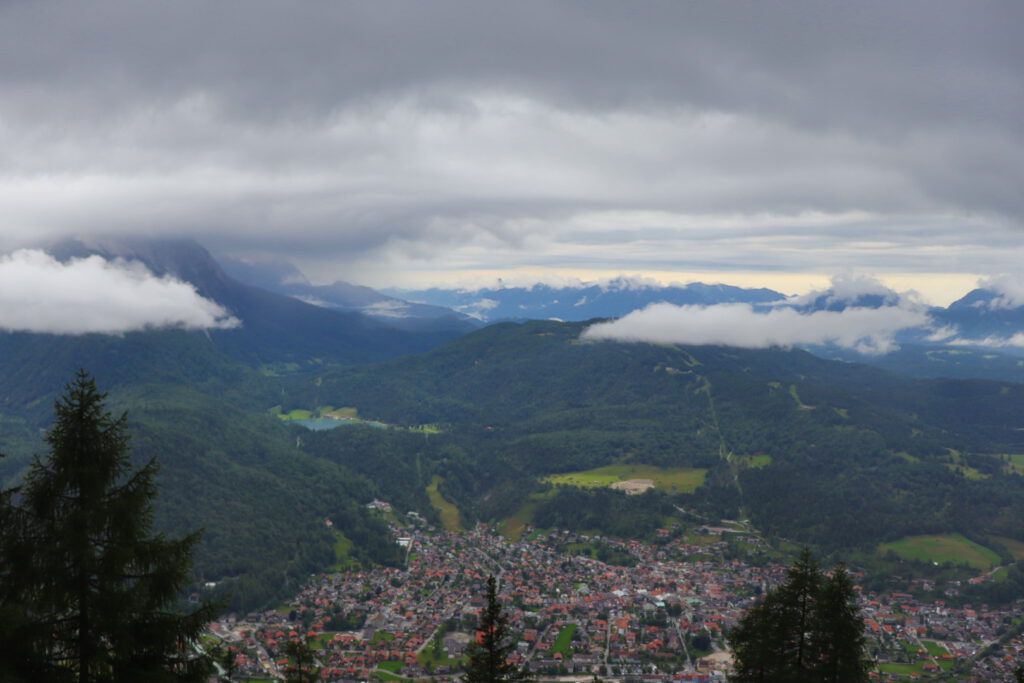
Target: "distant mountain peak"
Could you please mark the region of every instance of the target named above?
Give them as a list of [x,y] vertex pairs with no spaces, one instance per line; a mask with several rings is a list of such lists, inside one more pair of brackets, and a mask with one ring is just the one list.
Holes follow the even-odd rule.
[[223,304],[228,304],[225,295],[232,281],[207,249],[193,239],[187,238],[128,237],[78,237],[55,242],[45,247],[46,251],[60,261],[97,255],[109,260],[118,259],[141,262],[152,272],[159,277],[169,276],[193,285],[199,294]]

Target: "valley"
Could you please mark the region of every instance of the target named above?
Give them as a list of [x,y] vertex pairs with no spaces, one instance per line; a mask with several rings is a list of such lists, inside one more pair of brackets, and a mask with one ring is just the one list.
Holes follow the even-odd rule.
[[[369,572],[360,569],[316,576],[283,607],[269,611],[227,615],[211,626],[212,635],[237,651],[242,670],[254,678],[280,675],[280,645],[298,634],[314,644],[317,662],[330,677],[354,680],[431,680],[443,683],[454,681],[475,627],[484,578],[495,575],[518,644],[513,659],[546,680],[576,681],[597,671],[604,680],[627,680],[644,674],[646,680],[724,681],[731,657],[723,637],[758,595],[782,581],[787,569],[783,555],[772,550],[756,531],[730,522],[716,527],[671,525],[649,543],[566,531],[529,529],[525,538],[511,541],[485,525],[459,533],[437,529],[412,517],[391,525],[391,533],[409,547],[403,566]],[[860,604],[866,620],[874,671],[889,679],[938,675],[987,679],[1010,674],[1015,664],[1001,654],[1024,646],[1016,610],[957,602],[960,585],[994,580],[980,572],[966,580],[936,581],[907,575],[879,590],[860,589]]]
[[[891,673],[926,672],[922,647],[942,669],[941,646],[964,668],[1006,634],[1002,619],[1024,600],[1024,384],[973,377],[918,378],[798,349],[639,343],[589,339],[591,323],[544,320],[498,323],[470,331],[434,326],[427,332],[389,326],[356,312],[325,309],[233,281],[200,249],[185,247],[152,263],[164,273],[194,273],[196,288],[222,299],[246,321],[241,328],[209,332],[169,329],[78,336],[0,332],[0,474],[6,487],[15,485],[41,444],[54,398],[79,366],[94,372],[115,411],[127,410],[134,461],[159,460],[155,527],[172,536],[203,528],[189,593],[223,601],[228,613],[269,617],[316,576],[339,571],[342,582],[411,581],[416,559],[441,546],[478,580],[496,563],[471,564],[494,550],[547,558],[545,566],[621,567],[650,562],[682,563],[670,572],[740,576],[727,604],[714,604],[724,633],[756,590],[741,577],[759,573],[762,592],[801,547],[810,547],[826,566],[842,561],[858,573],[865,609],[875,609],[880,657]],[[550,644],[565,661],[592,627],[586,619],[566,623]],[[416,667],[457,660],[445,645],[414,656]],[[981,638],[963,630],[967,612],[995,615]],[[690,644],[661,663],[699,670]],[[382,677],[401,675],[406,659],[388,654]],[[916,634],[920,613],[951,631]],[[966,352],[933,354],[944,362],[977,357]],[[454,605],[470,605],[472,587],[464,583]],[[641,622],[648,616],[623,603],[616,607]],[[598,580],[581,573],[566,593]],[[914,610],[901,608],[897,594],[912,595]],[[700,634],[679,630],[680,645]],[[398,537],[416,539],[416,548],[394,542]],[[377,629],[396,638],[406,631]],[[420,597],[440,587],[427,583]]]

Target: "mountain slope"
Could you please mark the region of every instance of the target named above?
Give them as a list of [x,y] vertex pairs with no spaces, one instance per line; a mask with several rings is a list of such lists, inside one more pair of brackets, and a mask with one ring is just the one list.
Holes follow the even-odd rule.
[[412,302],[383,294],[371,288],[340,281],[327,285],[312,285],[294,265],[282,261],[253,263],[224,257],[221,262],[226,271],[240,281],[332,310],[362,313],[398,329],[414,331],[450,331],[460,333],[468,332],[480,326],[478,321],[444,307]]
[[334,550],[338,537],[323,524],[328,517],[354,543],[353,556],[369,563],[398,559],[387,529],[362,507],[379,493],[375,484],[347,468],[296,448],[296,435],[265,409],[279,394],[276,382],[231,357],[202,333],[168,330],[112,335],[69,336],[0,334],[0,451],[8,456],[0,460],[0,486],[13,485],[33,454],[45,453],[42,435],[51,422],[53,402],[80,366],[94,373],[101,389],[109,392],[108,405],[114,413],[128,411],[131,455],[139,463],[156,457],[160,465],[155,519],[157,530],[178,536],[202,527],[206,531],[196,553],[196,573],[201,581],[220,582],[216,592],[228,596],[233,609],[253,609],[289,591],[311,573],[337,563]]
[[377,365],[326,372],[293,387],[285,401],[298,405],[325,403],[357,407],[363,415],[401,424],[436,423],[447,426],[452,442],[471,455],[457,462],[481,481],[491,477],[491,487],[466,482],[448,492],[486,517],[495,497],[504,496],[499,476],[520,478],[519,502],[532,488],[521,483],[546,474],[626,462],[708,468],[707,483],[686,503],[733,514],[745,510],[757,525],[771,532],[826,546],[870,544],[907,534],[946,531],[1022,535],[1013,520],[1024,514],[1024,483],[999,453],[1024,453],[1024,385],[976,380],[913,380],[862,365],[825,360],[799,350],[746,350],[718,347],[679,347],[578,341],[585,324],[537,322],[494,325],[419,356],[398,359]]
[[425,350],[459,335],[461,330],[446,329],[421,331],[399,330],[360,313],[331,310],[240,282],[230,277],[204,248],[190,240],[122,239],[117,240],[67,241],[50,247],[48,251],[61,260],[97,254],[109,259],[116,258],[140,261],[158,276],[169,275],[194,285],[199,294],[222,305],[243,323],[237,329],[211,330],[210,335],[221,348],[251,364],[290,362],[303,363],[315,358],[340,363],[361,363]]

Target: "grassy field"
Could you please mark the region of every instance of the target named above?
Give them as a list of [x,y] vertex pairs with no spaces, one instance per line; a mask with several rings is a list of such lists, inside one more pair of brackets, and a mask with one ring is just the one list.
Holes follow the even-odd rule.
[[385,631],[376,631],[373,636],[370,642],[370,646],[375,646],[385,642],[390,642],[395,639],[395,635]]
[[325,649],[333,640],[335,633],[322,633],[313,638],[308,639],[308,644],[315,649]]
[[439,475],[435,475],[431,483],[426,490],[431,504],[439,511],[443,527],[449,531],[464,531],[459,511],[457,507],[444,498],[438,489],[442,479]]
[[358,418],[358,410],[353,407],[344,407],[336,409],[330,406],[326,406],[320,410],[321,416],[327,417],[331,417],[339,419],[353,419]]
[[[1006,471],[1009,473],[1024,474],[1024,454],[1008,454],[1004,457],[1007,457],[1009,461],[1006,466]],[[996,456],[1000,458],[1004,456]]]
[[526,503],[513,515],[500,522],[497,530],[506,538],[513,541],[521,540],[527,526],[532,524],[534,515],[540,502],[555,495],[555,491],[531,494]]
[[884,674],[893,674],[907,676],[918,675],[922,675],[924,671],[920,663],[911,664],[895,662],[889,662],[879,665],[879,671]]
[[901,558],[907,559],[941,563],[964,564],[980,570],[987,570],[998,564],[1000,560],[997,554],[991,550],[969,540],[959,534],[950,535],[913,536],[879,546],[879,552],[883,553],[891,551]]
[[342,533],[334,529],[335,543],[334,547],[336,563],[332,567],[332,571],[340,572],[352,568],[356,563],[348,556],[353,546],[353,542]]
[[573,637],[577,629],[577,624],[570,624],[561,630],[551,650],[552,655],[561,653],[564,659],[572,655],[572,649],[571,645]]
[[619,464],[578,472],[572,472],[548,476],[543,480],[558,485],[566,485],[587,488],[607,487],[615,483],[632,479],[649,479],[653,481],[655,488],[663,491],[681,493],[691,493],[704,483],[707,470],[688,468],[664,468],[639,464]]
[[312,419],[312,411],[300,409],[290,411],[289,413],[279,413],[278,417],[283,420],[305,420]]
[[443,431],[437,424],[426,424],[410,427],[408,431],[416,433],[421,433],[426,435],[439,434],[443,433]]
[[446,666],[457,667],[467,661],[469,657],[465,656],[458,658],[451,658],[441,644],[443,640],[439,641],[441,634],[435,634],[434,640],[419,653],[417,658],[420,665],[425,668],[448,665]]
[[757,455],[755,456],[744,456],[739,459],[746,467],[758,469],[766,467],[772,463],[772,456],[768,455]]
[[1018,561],[1024,559],[1024,542],[1005,537],[996,537],[996,540],[1003,544],[1007,550],[1012,556],[1015,561]]

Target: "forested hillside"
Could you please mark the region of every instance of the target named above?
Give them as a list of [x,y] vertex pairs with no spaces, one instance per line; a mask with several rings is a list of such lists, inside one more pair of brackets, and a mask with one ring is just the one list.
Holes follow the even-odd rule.
[[[159,458],[157,527],[175,534],[202,526],[207,533],[197,552],[197,582],[214,581],[236,608],[263,606],[313,572],[346,562],[391,563],[401,558],[383,522],[364,507],[376,497],[440,523],[437,495],[458,507],[463,525],[478,521],[566,527],[612,534],[653,533],[669,516],[694,515],[699,519],[746,516],[766,535],[815,545],[827,552],[865,549],[912,534],[959,532],[999,548],[997,538],[1024,539],[1018,523],[1024,511],[1024,385],[978,380],[915,380],[854,363],[825,360],[797,350],[749,350],[580,341],[584,323],[533,322],[490,326],[423,354],[350,368],[311,361],[314,372],[252,364],[201,332],[170,331],[72,337],[0,334],[0,448],[10,456],[0,461],[0,475],[9,486],[37,447],[57,393],[80,366],[94,373],[113,410],[128,410],[135,459]],[[630,497],[607,488],[556,487],[547,478],[607,466],[648,468],[692,483]],[[354,425],[316,433],[283,423],[274,413],[331,408],[385,423],[386,428]]]
[[824,360],[798,350],[745,350],[717,347],[680,347],[579,341],[585,324],[533,322],[492,326],[427,353],[377,365],[335,370],[294,382],[284,402],[307,407],[323,403],[356,407],[366,416],[401,425],[440,424],[447,433],[430,439],[448,443],[450,468],[441,467],[447,492],[473,515],[499,517],[516,508],[544,475],[622,462],[709,469],[705,485],[692,494],[677,496],[677,503],[720,514],[747,514],[763,531],[828,548],[866,546],[908,534],[952,531],[1020,537],[1015,521],[1024,513],[1024,486],[1013,462],[1001,456],[1024,452],[1024,385],[976,380],[914,380],[858,364]]
[[[0,335],[0,435],[0,479],[6,486],[16,482],[32,454],[42,453],[41,435],[51,419],[54,400],[79,367],[87,368],[110,395],[108,405],[116,412],[127,411],[132,459],[138,463],[157,457],[159,464],[156,527],[175,536],[203,527],[205,535],[196,552],[196,583],[219,582],[215,593],[228,597],[230,607],[253,608],[287,592],[311,573],[339,562],[334,551],[341,534],[352,542],[351,558],[369,563],[398,561],[398,553],[382,521],[371,516],[364,506],[377,492],[375,484],[342,466],[311,456],[297,446],[296,435],[265,410],[279,391],[275,378],[263,375],[221,353],[214,342],[199,332],[167,331],[110,336]],[[333,521],[334,530],[326,528],[326,519]]]

